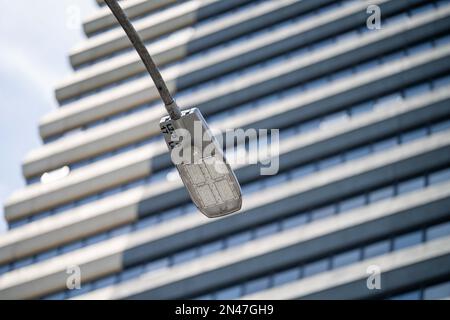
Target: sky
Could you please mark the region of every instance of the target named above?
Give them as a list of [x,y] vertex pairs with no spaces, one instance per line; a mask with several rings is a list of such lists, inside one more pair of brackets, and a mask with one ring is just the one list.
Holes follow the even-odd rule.
[[82,21],[93,13],[98,7],[95,0],[0,0],[0,59],[0,205],[0,233],[4,233],[7,227],[3,217],[3,203],[13,191],[23,188],[24,182],[21,172],[21,163],[27,153],[31,150],[37,148],[42,144],[38,132],[38,121],[45,114],[57,108],[57,104],[54,98],[54,88],[56,84],[70,74],[72,70],[68,61],[68,51],[85,38],[81,28]]

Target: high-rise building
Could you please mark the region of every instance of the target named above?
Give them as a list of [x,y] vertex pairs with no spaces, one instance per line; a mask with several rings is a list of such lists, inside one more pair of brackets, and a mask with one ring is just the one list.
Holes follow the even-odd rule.
[[[10,230],[0,237],[0,298],[63,299],[179,299],[223,299],[230,298],[275,299],[324,298],[347,299],[433,299],[450,297],[450,1],[400,0],[341,1],[321,0],[190,0],[122,0],[122,6],[142,36],[180,106],[200,108],[213,128],[280,128],[279,171],[277,175],[261,175],[259,164],[247,164],[234,167],[243,191],[243,209],[238,213],[219,219],[208,219],[195,209],[171,162],[157,124],[165,112],[156,90],[130,43],[107,7],[99,0],[98,12],[82,24],[88,38],[70,52],[74,72],[57,86],[55,94],[60,107],[38,123],[43,145],[27,154],[22,166],[27,186],[13,194],[3,206]],[[81,276],[81,287],[77,289],[77,276]]]

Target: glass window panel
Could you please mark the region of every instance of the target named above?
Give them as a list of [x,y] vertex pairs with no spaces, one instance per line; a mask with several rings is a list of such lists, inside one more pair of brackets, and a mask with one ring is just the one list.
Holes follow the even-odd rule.
[[270,281],[269,277],[263,277],[254,280],[248,281],[244,286],[244,294],[249,294],[267,289],[269,287]]
[[427,240],[431,240],[442,237],[450,235],[450,222],[446,222],[435,226],[429,227],[426,231],[426,236]]
[[394,147],[398,144],[398,140],[397,137],[393,137],[395,138],[391,138],[380,141],[373,144],[373,148],[374,152],[378,152]]
[[117,228],[110,231],[111,236],[113,237],[121,235],[126,234],[132,231],[132,227],[130,224]]
[[235,286],[221,290],[216,293],[216,299],[221,300],[226,300],[233,299],[237,298],[241,296],[241,286],[237,285],[239,286]]
[[331,79],[334,81],[342,79],[344,79],[353,75],[353,71],[350,67],[349,69],[345,69],[341,71],[336,72],[331,75]]
[[374,106],[373,100],[369,102],[363,103],[352,107],[350,110],[350,113],[352,117],[355,116],[359,116],[359,115],[367,113],[373,110]]
[[278,272],[273,276],[273,286],[279,286],[286,283],[292,282],[296,280],[300,277],[300,269],[297,267],[290,269],[284,271]]
[[300,214],[284,219],[282,222],[282,229],[287,229],[302,225],[307,223],[308,219],[308,215],[305,213],[301,214]]
[[94,236],[90,237],[86,239],[86,244],[89,245],[100,242],[109,238],[107,234],[108,233],[101,233]]
[[213,295],[211,294],[208,294],[204,295],[194,298],[194,300],[211,300],[213,299]]
[[307,133],[315,130],[319,128],[321,123],[321,120],[319,119],[315,119],[303,123],[298,127],[301,134],[302,133]]
[[446,298],[450,297],[450,281],[444,283],[432,286],[424,290],[424,299],[439,299]]
[[367,62],[359,64],[355,67],[355,68],[358,73],[366,71],[371,70],[379,65],[378,61],[376,60],[372,60]]
[[377,256],[382,255],[389,252],[390,250],[390,241],[388,240],[384,240],[382,241],[368,245],[364,248],[363,253],[364,259],[368,259]]
[[160,217],[162,221],[166,221],[180,216],[183,215],[183,207],[178,207],[173,209],[165,211],[160,214]]
[[415,96],[429,92],[431,88],[429,83],[424,83],[422,84],[421,84],[404,89],[404,95],[407,99]]
[[227,247],[232,247],[238,245],[239,245],[248,241],[251,240],[251,235],[250,231],[245,231],[238,234],[233,235],[228,237],[226,241],[227,245]]
[[439,88],[441,87],[450,85],[450,75],[446,75],[448,76],[441,77],[434,80],[432,82],[434,88]]
[[322,170],[339,164],[342,163],[342,159],[341,155],[337,155],[337,156],[330,157],[319,161],[318,165],[320,170]]
[[364,146],[362,147],[350,150],[345,153],[344,157],[346,161],[349,161],[363,157],[370,154],[370,146]]
[[347,111],[339,111],[341,112],[336,112],[330,115],[323,117],[322,121],[321,126],[325,126],[332,125],[339,122],[346,120],[348,118],[348,114]]
[[222,240],[218,240],[201,246],[199,250],[200,255],[202,256],[210,254],[221,250],[224,246],[224,244]]
[[303,276],[306,277],[311,276],[324,271],[328,270],[328,267],[329,263],[328,259],[324,259],[317,261],[306,264],[303,268]]
[[395,238],[393,244],[394,250],[398,250],[415,245],[416,245],[422,242],[422,231],[420,230],[418,231],[412,232]]
[[288,175],[286,174],[278,174],[264,179],[263,182],[264,186],[267,187],[271,187],[282,183],[288,180]]
[[308,165],[302,166],[291,171],[291,177],[294,179],[308,175],[314,172],[315,170],[315,165],[313,164]]
[[137,277],[143,273],[144,269],[142,265],[138,265],[140,266],[132,267],[121,272],[119,276],[120,281],[125,281]]
[[59,292],[54,294],[53,294],[44,298],[44,299],[49,300],[64,300],[65,296],[65,293],[63,292]]
[[428,182],[430,185],[446,181],[450,180],[450,168],[445,168],[447,169],[440,170],[429,175]]
[[393,300],[419,300],[421,299],[420,294],[420,290],[416,290],[416,291],[409,292],[394,296],[389,299]]
[[115,282],[116,284],[117,276],[115,275],[109,275],[111,276],[104,277],[98,280],[93,283],[93,287],[96,289],[105,287],[113,285]]
[[446,35],[448,36],[441,37],[438,39],[434,40],[434,42],[439,48],[439,46],[443,46],[450,43],[450,35]]
[[13,262],[13,268],[16,269],[25,267],[31,265],[33,262],[33,258],[26,258],[24,259],[23,259]]
[[250,194],[257,191],[261,190],[262,186],[262,183],[259,181],[257,182],[246,184],[243,186],[242,187],[242,193],[245,194]]
[[442,121],[438,123],[432,125],[431,128],[431,132],[434,133],[446,130],[450,128],[450,119],[448,120]]
[[378,98],[375,103],[374,107],[377,108],[391,107],[398,103],[402,100],[401,94],[399,93],[396,93]]
[[177,264],[181,263],[194,259],[197,255],[197,248],[193,248],[174,254],[173,257],[173,264]]
[[369,193],[369,203],[374,203],[372,202],[380,201],[384,199],[390,198],[394,196],[394,192],[395,190],[393,186],[389,186],[387,187],[381,188],[373,191]]
[[158,221],[158,217],[155,215],[150,215],[152,216],[145,217],[139,220],[136,224],[136,228],[139,229],[143,229],[150,226],[155,225]]
[[71,243],[66,245],[61,248],[61,252],[64,253],[68,252],[73,251],[82,247],[83,247],[82,241],[77,241],[73,243]]
[[341,201],[339,204],[339,211],[342,212],[356,208],[360,207],[365,205],[366,199],[365,200],[365,195],[362,195],[354,197]]
[[425,137],[427,134],[427,128],[421,128],[401,134],[400,139],[402,143],[406,143],[411,141]]
[[386,55],[383,56],[381,60],[382,60],[383,63],[386,63],[398,60],[399,59],[404,57],[404,52],[400,51],[402,52],[396,52]]
[[169,259],[167,258],[163,258],[157,260],[151,261],[145,264],[144,268],[144,272],[149,272],[164,268],[168,267],[169,265]]
[[57,249],[53,249],[41,253],[36,256],[36,258],[38,261],[42,261],[48,259],[49,259],[58,255],[58,251]]
[[255,237],[258,238],[264,237],[275,233],[278,231],[279,227],[279,226],[278,222],[275,222],[273,223],[259,227],[255,230]]
[[407,49],[408,56],[409,55],[414,55],[432,49],[432,43],[430,42],[425,42],[411,47]]
[[337,268],[351,264],[355,262],[359,261],[360,257],[360,248],[345,252],[335,255],[332,259],[332,266],[333,268]]
[[398,184],[397,189],[398,194],[402,194],[423,188],[425,185],[425,177],[421,177],[415,178],[404,181]]
[[328,205],[330,206],[323,207],[316,209],[311,212],[312,216],[312,220],[315,220],[325,218],[330,216],[336,213],[336,206],[334,205]]
[[5,265],[1,265],[0,268],[0,275],[5,273],[9,271],[10,271],[10,264],[3,264]]

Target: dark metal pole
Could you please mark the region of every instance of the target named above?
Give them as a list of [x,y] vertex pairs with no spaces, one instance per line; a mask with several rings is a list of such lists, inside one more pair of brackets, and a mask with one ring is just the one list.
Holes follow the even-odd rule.
[[158,69],[141,39],[126,15],[116,0],[105,0],[105,2],[108,6],[124,30],[142,60],[154,83],[157,88],[160,95],[171,118],[171,119],[176,120],[181,117],[181,112],[175,101],[171,95]]

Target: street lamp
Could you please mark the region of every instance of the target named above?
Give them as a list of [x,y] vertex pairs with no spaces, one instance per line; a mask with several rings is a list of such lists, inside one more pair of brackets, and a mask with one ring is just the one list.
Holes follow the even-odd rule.
[[240,186],[233,171],[227,162],[220,146],[217,142],[198,108],[193,108],[181,111],[177,104],[171,95],[160,73],[141,39],[116,0],[104,0],[122,27],[142,60],[158,91],[169,115],[161,119],[160,127],[171,154],[172,159],[193,202],[204,215],[211,218],[222,216],[238,211],[242,205],[242,199]]

